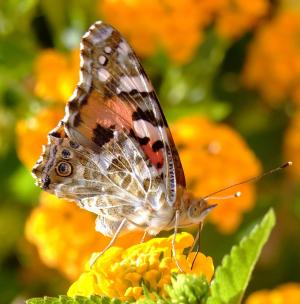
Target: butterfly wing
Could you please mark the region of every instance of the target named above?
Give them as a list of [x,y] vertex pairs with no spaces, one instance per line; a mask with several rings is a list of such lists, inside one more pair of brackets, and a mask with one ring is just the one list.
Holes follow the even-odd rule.
[[[70,138],[82,145],[100,153],[102,148],[108,143],[117,144],[116,134],[124,133],[141,153],[147,158],[152,169],[160,179],[165,188],[167,203],[171,206],[175,204],[178,193],[178,188],[185,188],[185,178],[179,157],[166,121],[151,83],[132,49],[119,32],[109,25],[101,22],[96,22],[83,37],[81,44],[81,70],[79,83],[66,107],[66,114],[64,121],[66,132]],[[124,149],[129,149],[125,145]]]

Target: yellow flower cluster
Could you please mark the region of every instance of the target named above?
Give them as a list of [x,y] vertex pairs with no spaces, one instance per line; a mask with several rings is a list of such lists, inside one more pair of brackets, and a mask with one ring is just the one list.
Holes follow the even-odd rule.
[[[88,265],[85,272],[81,275],[79,279],[72,284],[68,292],[69,297],[77,295],[88,296],[94,294],[118,298],[122,300],[136,300],[143,296],[142,284],[146,285],[150,292],[156,292],[161,295],[165,295],[164,286],[171,283],[171,274],[179,271],[174,260],[171,256],[171,245],[173,236],[166,238],[155,238],[147,242],[133,246],[125,250],[117,247],[110,248],[104,255],[100,257],[91,269]],[[179,233],[176,239],[177,257],[181,266],[186,273],[204,274],[208,281],[211,280],[214,270],[212,259],[199,253],[193,268],[191,271],[191,266],[195,253],[191,253],[187,258],[183,253],[184,249],[190,247],[193,243],[193,236],[187,233]]]
[[281,285],[276,288],[272,290],[263,290],[255,292],[249,296],[245,303],[246,304],[299,304],[300,302],[300,284],[298,283],[287,283],[282,285]]
[[243,73],[243,78],[245,85],[249,88],[258,90],[261,94],[263,98],[271,103],[278,103],[285,99],[291,99],[296,103],[300,104],[300,47],[299,43],[300,21],[300,10],[283,10],[270,22],[261,27],[257,33],[255,39],[250,47]]
[[47,135],[49,131],[53,129],[63,117],[64,113],[62,105],[50,108],[45,108],[35,115],[27,119],[22,120],[18,121],[16,126],[17,144],[17,149],[18,157],[26,167],[30,170],[35,163],[39,157],[42,151],[42,145],[47,143]]
[[[72,202],[56,198],[56,197],[43,192],[41,196],[39,207],[34,208],[26,223],[25,232],[26,238],[32,243],[36,245],[40,256],[43,262],[48,266],[57,269],[63,273],[70,279],[76,279],[82,271],[92,252],[96,251],[100,251],[109,243],[110,238],[106,237],[95,231],[95,216],[91,213],[81,209]],[[118,238],[117,245],[124,248],[139,242],[142,237],[143,233],[132,233],[128,236]]]
[[41,52],[35,62],[35,75],[36,79],[34,91],[37,96],[48,101],[66,102],[72,94],[79,79],[79,66],[80,64],[79,49],[74,50],[68,54],[61,53],[55,50],[50,49]]
[[293,161],[293,165],[288,171],[291,176],[296,180],[300,180],[300,163],[299,159],[300,153],[300,111],[298,110],[294,115],[291,121],[290,120],[290,125],[285,134],[284,143],[284,149],[285,155],[287,160],[289,160]]
[[[243,180],[250,177],[258,175],[261,171],[260,163],[253,153],[246,144],[239,134],[229,127],[223,124],[216,124],[204,118],[197,116],[185,118],[179,120],[171,126],[171,130],[178,148],[187,181],[187,189],[193,193],[196,197],[201,197],[227,186]],[[216,225],[219,230],[224,233],[231,233],[237,228],[241,221],[243,213],[252,209],[255,201],[255,187],[251,182],[223,192],[216,196],[223,196],[232,194],[236,191],[242,191],[242,197],[226,200],[210,200],[219,204],[209,216],[209,220]]]
[[231,38],[235,38],[251,28],[268,10],[269,5],[267,0],[255,0],[251,1],[243,0],[165,0],[147,0],[143,1],[135,0],[101,0],[99,4],[100,13],[104,15],[106,21],[113,24],[117,28],[129,39],[137,53],[142,56],[147,56],[151,55],[159,48],[163,48],[174,62],[181,63],[185,63],[191,58],[196,49],[203,39],[203,31],[207,25],[215,21],[217,30],[221,35]]

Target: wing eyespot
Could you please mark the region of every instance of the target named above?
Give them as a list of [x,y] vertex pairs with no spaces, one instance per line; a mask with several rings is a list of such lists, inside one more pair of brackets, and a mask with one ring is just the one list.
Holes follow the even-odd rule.
[[65,159],[70,159],[71,157],[71,152],[69,150],[65,149],[63,149],[61,153],[62,158]]
[[62,161],[60,162],[59,162],[55,168],[56,172],[59,176],[66,177],[70,176],[72,174],[73,170],[72,166],[71,164],[67,162]]

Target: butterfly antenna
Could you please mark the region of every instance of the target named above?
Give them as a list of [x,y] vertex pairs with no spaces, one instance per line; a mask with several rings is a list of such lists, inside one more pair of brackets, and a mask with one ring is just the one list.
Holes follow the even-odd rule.
[[[264,173],[263,174],[250,178],[223,188],[214,192],[210,193],[210,194],[203,197],[204,200],[210,198],[214,195],[236,186],[251,182],[254,182],[259,180],[266,176],[274,173],[281,170],[286,168],[292,165],[292,163],[293,162],[289,161],[279,166]],[[230,196],[231,197],[237,197],[241,196],[241,192],[236,192],[236,193]],[[225,197],[221,199],[228,198],[229,197]]]

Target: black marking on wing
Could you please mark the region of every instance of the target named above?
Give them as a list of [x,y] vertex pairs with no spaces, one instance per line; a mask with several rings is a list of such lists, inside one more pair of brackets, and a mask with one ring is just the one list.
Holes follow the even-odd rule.
[[141,92],[136,89],[133,89],[129,92],[121,91],[118,95],[120,98],[124,97],[125,101],[127,97],[133,97],[138,100],[142,101],[142,103],[144,102],[143,99],[148,98],[156,98],[155,94],[152,90],[152,92],[144,92],[146,91]]
[[79,144],[75,142],[70,140],[69,143],[70,147],[74,149],[77,149],[79,146]]
[[112,139],[114,135],[113,134],[113,130],[110,128],[101,127],[98,123],[97,126],[94,130],[93,128],[93,135],[94,135],[92,139],[94,143],[95,143],[100,147],[101,147]]
[[82,121],[80,115],[80,113],[77,113],[74,119],[74,123],[73,121],[75,127],[79,126]]
[[57,138],[61,138],[61,133],[56,131],[53,131],[49,133],[49,135]]
[[150,138],[145,136],[145,137],[142,138],[138,137],[137,138],[138,141],[140,145],[147,145],[149,143],[150,139]]
[[153,143],[152,148],[153,151],[156,152],[160,150],[160,149],[164,147],[164,145],[162,141],[161,140],[157,140],[157,141]]
[[156,119],[154,114],[152,110],[149,110],[143,111],[139,106],[135,112],[133,112],[132,117],[133,121],[142,120],[146,121],[150,123],[154,126],[163,126],[163,122],[162,120],[158,120]]
[[51,182],[50,178],[47,174],[46,176],[42,178],[42,188],[43,190],[47,190],[48,189]]
[[163,166],[164,165],[160,162],[159,161],[156,165],[157,170],[158,169],[161,169]]

